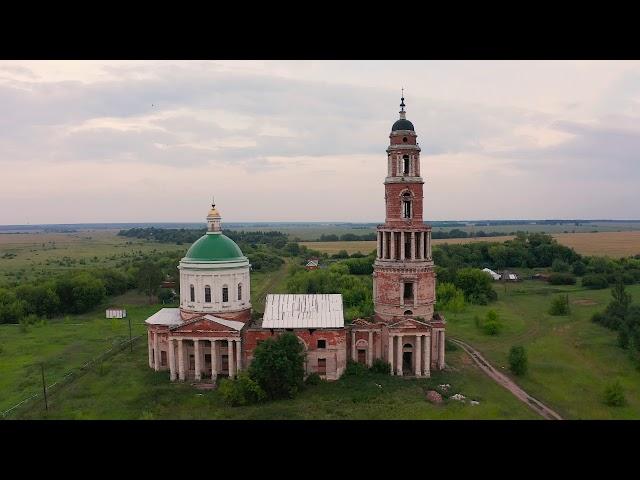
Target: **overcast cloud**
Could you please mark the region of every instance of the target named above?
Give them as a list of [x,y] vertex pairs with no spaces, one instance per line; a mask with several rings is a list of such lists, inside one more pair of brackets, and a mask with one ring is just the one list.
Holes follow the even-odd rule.
[[408,118],[414,123],[422,151],[422,169],[425,180],[425,217],[429,219],[544,218],[640,218],[640,62],[513,62],[457,61],[219,62],[0,61],[0,224],[106,222],[202,221],[213,193],[225,221],[382,221],[388,133],[398,113],[400,87],[405,87]]

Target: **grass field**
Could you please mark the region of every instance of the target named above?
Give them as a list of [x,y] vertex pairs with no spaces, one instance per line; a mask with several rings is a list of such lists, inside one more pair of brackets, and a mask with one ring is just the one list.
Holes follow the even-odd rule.
[[[509,285],[506,294],[502,285],[496,288],[500,299],[490,306],[469,306],[463,314],[446,314],[448,335],[463,339],[479,350],[498,368],[508,366],[508,351],[512,345],[524,345],[529,355],[529,374],[515,380],[527,391],[559,412],[563,417],[577,419],[640,419],[640,372],[634,367],[624,351],[617,346],[617,334],[591,322],[590,317],[596,311],[604,309],[610,300],[610,290],[586,290],[573,286],[554,287],[541,282],[526,281]],[[499,313],[505,330],[495,337],[484,334],[475,326],[474,315],[484,316],[490,308]],[[603,405],[602,398],[606,384],[619,378],[626,391],[628,406],[615,408]],[[547,312],[554,293],[565,293],[569,295],[571,310],[570,316],[551,316]],[[627,287],[636,302],[640,302],[640,284]]]
[[[575,249],[579,253],[585,255],[597,255],[615,257],[620,257],[640,254],[640,232],[601,232],[597,233],[561,233],[552,235],[560,243]],[[300,243],[311,249],[330,254],[334,254],[345,249],[349,254],[360,252],[366,254],[376,249],[376,241],[340,241],[338,242],[306,242]],[[435,239],[431,242],[435,245],[447,243],[452,244],[459,244],[477,242],[501,242],[514,238],[511,236],[500,236],[496,237],[447,239]]]
[[189,245],[163,244],[117,236],[117,230],[88,230],[74,233],[39,233],[17,234],[0,234],[0,283],[4,280],[26,280],[42,274],[89,266],[111,266],[124,257],[157,251],[186,251]]
[[[455,370],[435,374],[431,380],[417,380],[370,374],[360,377],[344,377],[340,380],[309,387],[294,399],[277,401],[246,407],[228,407],[218,391],[199,391],[187,384],[170,383],[167,372],[155,372],[148,367],[146,344],[138,344],[132,355],[126,350],[104,364],[102,368],[90,372],[52,396],[49,403],[49,413],[45,412],[41,402],[34,403],[19,413],[18,418],[80,419],[342,419],[534,419],[539,417],[505,390],[494,383],[483,374],[459,351],[449,353],[448,360]],[[461,393],[469,399],[480,401],[479,406],[450,400],[444,404],[436,406],[426,402],[424,388],[449,382],[452,393]]]

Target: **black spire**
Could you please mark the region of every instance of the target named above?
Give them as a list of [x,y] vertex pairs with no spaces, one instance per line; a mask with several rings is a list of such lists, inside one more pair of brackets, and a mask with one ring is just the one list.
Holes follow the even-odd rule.
[[402,88],[401,104],[400,105],[401,109],[401,113],[404,112],[404,107],[406,106],[404,102],[404,88]]

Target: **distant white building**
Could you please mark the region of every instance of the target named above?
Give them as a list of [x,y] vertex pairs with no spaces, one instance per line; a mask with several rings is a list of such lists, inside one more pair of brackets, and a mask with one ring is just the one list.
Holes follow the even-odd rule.
[[488,268],[484,268],[482,271],[489,274],[493,279],[494,280],[499,280],[501,279],[501,275]]

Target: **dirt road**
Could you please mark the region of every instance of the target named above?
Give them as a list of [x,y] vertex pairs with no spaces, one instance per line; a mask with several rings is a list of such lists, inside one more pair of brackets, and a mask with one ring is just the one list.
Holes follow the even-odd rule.
[[480,368],[485,373],[496,382],[511,392],[515,396],[546,419],[553,420],[562,420],[562,417],[557,413],[531,396],[505,375],[494,368],[479,352],[469,345],[459,340],[450,337],[451,341],[463,349],[473,360]]

